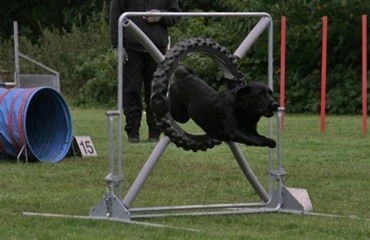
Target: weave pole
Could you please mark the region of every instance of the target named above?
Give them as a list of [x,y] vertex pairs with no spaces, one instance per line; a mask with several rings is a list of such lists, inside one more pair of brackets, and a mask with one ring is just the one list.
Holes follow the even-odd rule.
[[327,60],[327,40],[328,22],[328,18],[329,17],[325,16],[322,19],[323,23],[322,32],[322,56],[321,77],[321,115],[320,113],[321,119],[321,132],[325,132],[325,126],[326,106],[326,84]]
[[362,15],[362,125],[363,133],[367,133],[367,110],[368,106],[367,101],[367,15]]
[[[280,60],[280,107],[284,108],[285,106],[285,80],[286,72],[285,74],[286,62],[286,17],[282,15],[281,22],[281,41]],[[284,112],[282,112],[281,121],[281,130],[284,131]]]

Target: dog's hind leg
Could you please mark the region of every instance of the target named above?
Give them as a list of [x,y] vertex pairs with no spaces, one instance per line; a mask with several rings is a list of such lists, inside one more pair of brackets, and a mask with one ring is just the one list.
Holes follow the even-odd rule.
[[183,103],[182,94],[180,91],[179,87],[175,83],[170,86],[169,91],[169,96],[168,96],[170,104],[170,113],[174,120],[180,123],[186,123],[190,118],[187,111],[185,104]]

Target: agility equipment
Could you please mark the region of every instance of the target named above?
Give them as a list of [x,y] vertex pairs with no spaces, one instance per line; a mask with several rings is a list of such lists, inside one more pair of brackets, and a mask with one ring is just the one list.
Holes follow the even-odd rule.
[[70,147],[72,139],[72,123],[70,113],[67,105],[64,99],[56,89],[48,87],[41,87],[37,88],[28,88],[26,89],[16,88],[6,89],[0,87],[0,156],[13,157],[19,159],[24,157],[26,161],[31,160],[38,160],[44,162],[57,162],[64,158]]
[[[44,86],[52,87],[53,88],[60,92],[60,85],[59,72],[28,56],[20,51],[19,48],[18,24],[15,20],[13,23],[14,41],[14,60],[15,64],[14,81],[8,82],[9,81],[0,82],[0,87],[11,87],[30,88]],[[21,73],[20,68],[20,59],[23,59],[37,66],[45,71],[50,74],[29,74]]]
[[[88,217],[84,216],[75,216],[24,212],[24,215],[56,217],[66,217],[113,220],[129,223],[149,225],[148,223],[138,222],[133,219],[153,217],[192,215],[190,216],[205,215],[235,214],[278,212],[307,213],[312,207],[306,189],[285,188],[284,181],[285,172],[282,166],[282,149],[281,118],[284,108],[279,108],[276,120],[277,130],[274,129],[272,119],[268,119],[269,137],[273,139],[274,131],[277,138],[277,149],[268,149],[268,190],[261,184],[248,163],[238,144],[231,142],[226,142],[246,178],[262,201],[255,203],[242,203],[172,206],[165,206],[132,208],[132,204],[169,144],[173,142],[179,147],[191,151],[206,150],[213,147],[220,142],[203,135],[192,135],[187,133],[177,125],[169,115],[167,93],[169,81],[180,60],[192,53],[202,53],[214,59],[220,66],[224,74],[225,79],[243,84],[244,80],[237,67],[237,61],[242,58],[253,44],[264,31],[268,28],[268,85],[273,90],[273,21],[269,14],[261,12],[220,13],[214,12],[210,13],[194,12],[183,13],[165,12],[126,12],[120,16],[118,24],[118,54],[118,106],[116,111],[107,111],[110,155],[109,160],[109,172],[105,178],[107,191],[100,200],[92,207]],[[154,149],[132,185],[124,196],[122,189],[124,177],[123,173],[122,134],[122,110],[123,58],[122,54],[123,26],[145,47],[159,65],[153,84],[153,89],[152,103],[154,111],[165,130],[166,136],[162,137]],[[179,43],[164,56],[147,36],[128,18],[144,16],[209,17],[238,17],[259,18],[258,22],[233,54],[217,43],[209,39],[193,38]],[[113,130],[116,124],[118,131]],[[115,117],[119,120],[115,123]]]
[[[308,193],[303,189],[289,189],[284,186],[284,180],[285,172],[282,165],[281,117],[284,109],[280,107],[277,116],[277,150],[276,157],[273,149],[269,149],[269,162],[268,170],[269,188],[267,192],[255,175],[237,144],[233,142],[226,142],[245,176],[261,199],[261,203],[216,204],[204,205],[147,207],[137,208],[131,208],[132,204],[168,145],[172,142],[186,150],[208,150],[221,142],[211,139],[205,135],[193,135],[186,132],[177,125],[170,115],[167,91],[170,83],[169,81],[180,61],[184,59],[189,53],[200,53],[209,56],[218,63],[224,74],[224,78],[241,84],[245,83],[243,77],[238,68],[237,60],[243,57],[249,49],[266,28],[268,28],[268,86],[273,89],[272,52],[272,18],[266,13],[152,13],[156,16],[159,15],[163,17],[167,15],[183,17],[229,17],[233,16],[246,17],[259,17],[260,20],[248,35],[233,55],[225,48],[210,39],[194,38],[180,42],[170,49],[164,57],[150,40],[129,18],[142,16],[148,13],[136,12],[130,12],[122,14],[119,20],[118,73],[119,83],[118,102],[118,112],[107,112],[110,125],[112,125],[114,116],[118,116],[118,154],[116,163],[110,155],[110,170],[106,178],[108,191],[103,197],[91,210],[90,216],[94,218],[100,218],[104,217],[129,220],[137,218],[188,215],[206,215],[288,211],[302,213],[311,209],[311,204],[308,200]],[[121,199],[123,178],[121,149],[122,141],[121,131],[122,127],[122,74],[123,70],[122,47],[122,27],[126,28],[133,36],[137,38],[140,42],[159,64],[153,80],[152,109],[158,118],[166,136],[162,138],[155,148],[125,196]],[[305,200],[300,201],[293,195],[294,190],[304,196]],[[274,131],[271,119],[269,125],[269,137],[273,136]],[[112,139],[111,130],[109,139]]]
[[[36,160],[44,162],[57,162],[64,158],[68,152],[72,141],[72,123],[70,113],[66,102],[60,93],[59,78],[59,73],[52,69],[20,52],[19,50],[18,31],[18,25],[15,21],[13,24],[14,32],[14,48],[15,70],[13,82],[0,82],[0,86],[5,87],[0,89],[0,157],[8,157],[12,158],[17,157],[18,163],[22,157],[27,162]],[[24,59],[51,73],[52,74],[21,74],[20,69],[20,58]]]

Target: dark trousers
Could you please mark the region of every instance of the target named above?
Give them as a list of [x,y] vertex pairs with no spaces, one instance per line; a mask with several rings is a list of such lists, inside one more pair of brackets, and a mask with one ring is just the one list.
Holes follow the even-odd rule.
[[160,133],[160,129],[157,126],[152,112],[150,108],[151,85],[154,73],[157,67],[157,64],[148,52],[143,52],[131,51],[127,49],[127,52],[129,61],[124,65],[123,90],[123,107],[126,120],[125,130],[129,137],[139,137],[139,129],[141,125],[142,112],[143,108],[142,93],[142,85],[144,85],[144,98],[146,114],[146,120],[149,132],[149,137],[158,137]]

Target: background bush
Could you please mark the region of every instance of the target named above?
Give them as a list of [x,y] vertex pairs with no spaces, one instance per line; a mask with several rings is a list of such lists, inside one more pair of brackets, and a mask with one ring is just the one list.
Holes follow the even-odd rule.
[[[287,16],[287,80],[286,105],[287,111],[299,113],[305,112],[316,113],[320,111],[321,43],[322,16],[327,15],[329,19],[327,86],[327,112],[334,114],[359,114],[361,110],[361,15],[370,13],[370,2],[359,0],[338,0],[286,1],[258,0],[225,1],[217,0],[210,1],[178,0],[183,11],[204,11],[237,12],[263,11],[271,14],[274,20],[274,89],[279,90],[280,42],[280,16]],[[2,27],[0,38],[1,55],[0,69],[14,71],[12,38],[9,29],[10,21],[19,19],[21,51],[60,72],[62,91],[72,104],[90,106],[102,105],[107,106],[116,104],[117,72],[109,41],[108,24],[109,0],[94,0],[82,3],[70,1],[61,2],[47,1],[56,17],[45,20],[41,15],[43,7],[40,0],[23,11],[31,11],[37,21],[27,21],[11,11],[3,11],[8,8],[14,9],[30,2],[19,0],[19,5],[8,1],[0,11],[2,18],[8,27]],[[227,18],[184,18],[171,31],[172,44],[191,37],[204,37],[211,38],[229,48],[231,52],[235,51],[247,34],[255,25],[257,19],[231,17]],[[240,62],[240,68],[248,81],[267,81],[267,34],[263,34]],[[223,89],[222,75],[214,63],[201,55],[195,54],[185,62],[195,68],[197,74],[216,89]],[[22,72],[40,72],[34,66],[22,62]],[[59,11],[54,11],[55,6],[59,6]]]
[[[110,46],[108,34],[108,11],[107,7],[104,3],[101,9],[98,13],[93,13],[88,18],[88,23],[82,26],[76,24],[71,26],[69,31],[63,28],[61,29],[43,29],[35,44],[30,39],[21,35],[19,39],[20,51],[29,56],[59,72],[61,80],[61,91],[71,103],[80,106],[115,106],[117,97],[117,76],[116,67],[117,63],[114,59],[113,52]],[[8,61],[2,61],[2,66],[0,68],[9,69],[13,69],[12,41],[3,41],[1,44],[3,54],[9,56]],[[33,64],[21,59],[21,72],[26,73],[41,73],[44,71]]]

